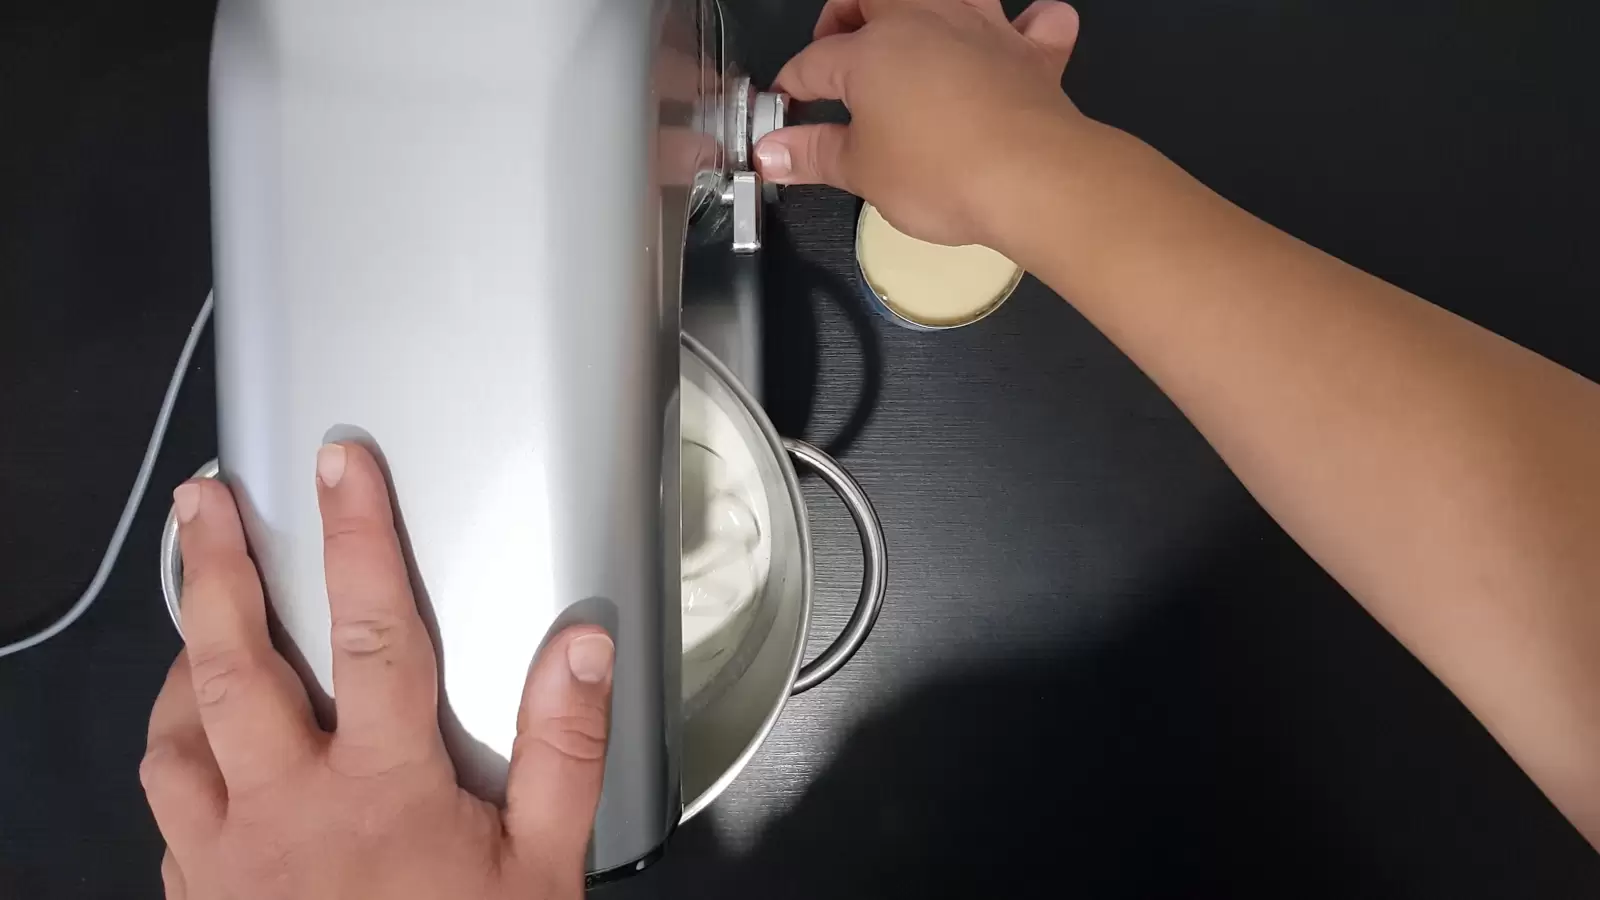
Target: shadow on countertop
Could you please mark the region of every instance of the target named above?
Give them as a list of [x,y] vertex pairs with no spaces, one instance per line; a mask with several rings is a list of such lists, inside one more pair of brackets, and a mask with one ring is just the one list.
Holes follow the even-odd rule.
[[815,442],[835,458],[844,459],[870,423],[880,403],[886,364],[881,340],[873,314],[864,307],[852,281],[799,254],[781,215],[768,216],[768,247],[763,260],[763,357],[765,361],[763,406],[781,435],[806,436],[813,422],[822,363],[819,318],[823,303],[843,317],[853,354],[851,378],[858,386],[844,417],[831,434],[818,437]]
[[[1294,555],[1281,534],[1237,543],[1238,552],[1179,573],[1133,621],[1103,642],[953,673],[947,671],[861,723],[791,809],[772,820],[747,854],[732,853],[704,817],[683,827],[663,861],[638,878],[597,891],[595,897],[838,898],[1057,896],[1105,898],[1200,897],[1592,897],[1600,893],[1600,859],[1440,684],[1320,572],[1282,561]],[[1265,581],[1288,591],[1283,602],[1301,604],[1299,630],[1237,601]]]

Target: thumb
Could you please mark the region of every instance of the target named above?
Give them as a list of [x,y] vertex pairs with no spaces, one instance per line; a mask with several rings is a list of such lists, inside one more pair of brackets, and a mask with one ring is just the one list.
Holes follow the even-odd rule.
[[770,181],[781,184],[825,184],[852,192],[845,166],[849,127],[841,124],[812,124],[784,128],[770,133],[757,145],[756,154],[762,176]]
[[582,867],[600,796],[604,772],[615,647],[609,635],[595,626],[572,627],[545,646],[532,666],[524,693],[508,780],[505,825],[516,853],[527,853],[552,864]]

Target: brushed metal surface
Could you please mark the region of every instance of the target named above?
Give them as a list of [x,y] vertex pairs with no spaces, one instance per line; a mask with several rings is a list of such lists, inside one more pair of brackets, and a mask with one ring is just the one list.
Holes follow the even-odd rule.
[[365,442],[385,465],[418,601],[439,650],[441,725],[462,785],[493,801],[503,798],[527,672],[542,643],[573,623],[604,625],[617,644],[606,777],[589,852],[592,873],[618,869],[655,854],[680,818],[680,626],[678,590],[678,270],[694,172],[673,173],[656,153],[667,127],[689,128],[693,105],[667,98],[662,59],[677,52],[691,73],[700,63],[692,5],[661,0],[581,0],[545,6],[510,0],[222,1],[217,11],[211,101],[220,457],[283,638],[325,722],[334,717],[330,622],[314,471],[316,447],[333,439]]

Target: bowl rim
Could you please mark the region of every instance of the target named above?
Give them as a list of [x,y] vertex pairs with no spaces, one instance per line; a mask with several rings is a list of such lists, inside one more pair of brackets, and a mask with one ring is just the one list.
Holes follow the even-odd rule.
[[775,457],[794,511],[800,555],[801,599],[799,606],[800,621],[793,647],[790,648],[785,687],[742,750],[724,772],[693,799],[686,799],[679,823],[686,822],[704,810],[725,791],[742,772],[764,744],[786,708],[802,663],[809,633],[813,592],[813,560],[809,518],[793,462],[774,426],[748,390],[725,365],[691,335],[682,334],[682,343],[743,405],[765,440],[768,452]]

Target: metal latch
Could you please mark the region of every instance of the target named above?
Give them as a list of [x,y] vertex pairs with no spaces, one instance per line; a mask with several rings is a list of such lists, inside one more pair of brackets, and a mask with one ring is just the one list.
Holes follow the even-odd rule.
[[728,113],[730,120],[726,132],[731,138],[729,144],[730,178],[725,199],[732,207],[732,249],[738,254],[751,254],[761,249],[763,233],[762,219],[764,203],[777,200],[777,185],[764,183],[754,166],[754,147],[766,134],[784,127],[789,97],[781,93],[756,91],[747,75],[736,79],[730,98]]

